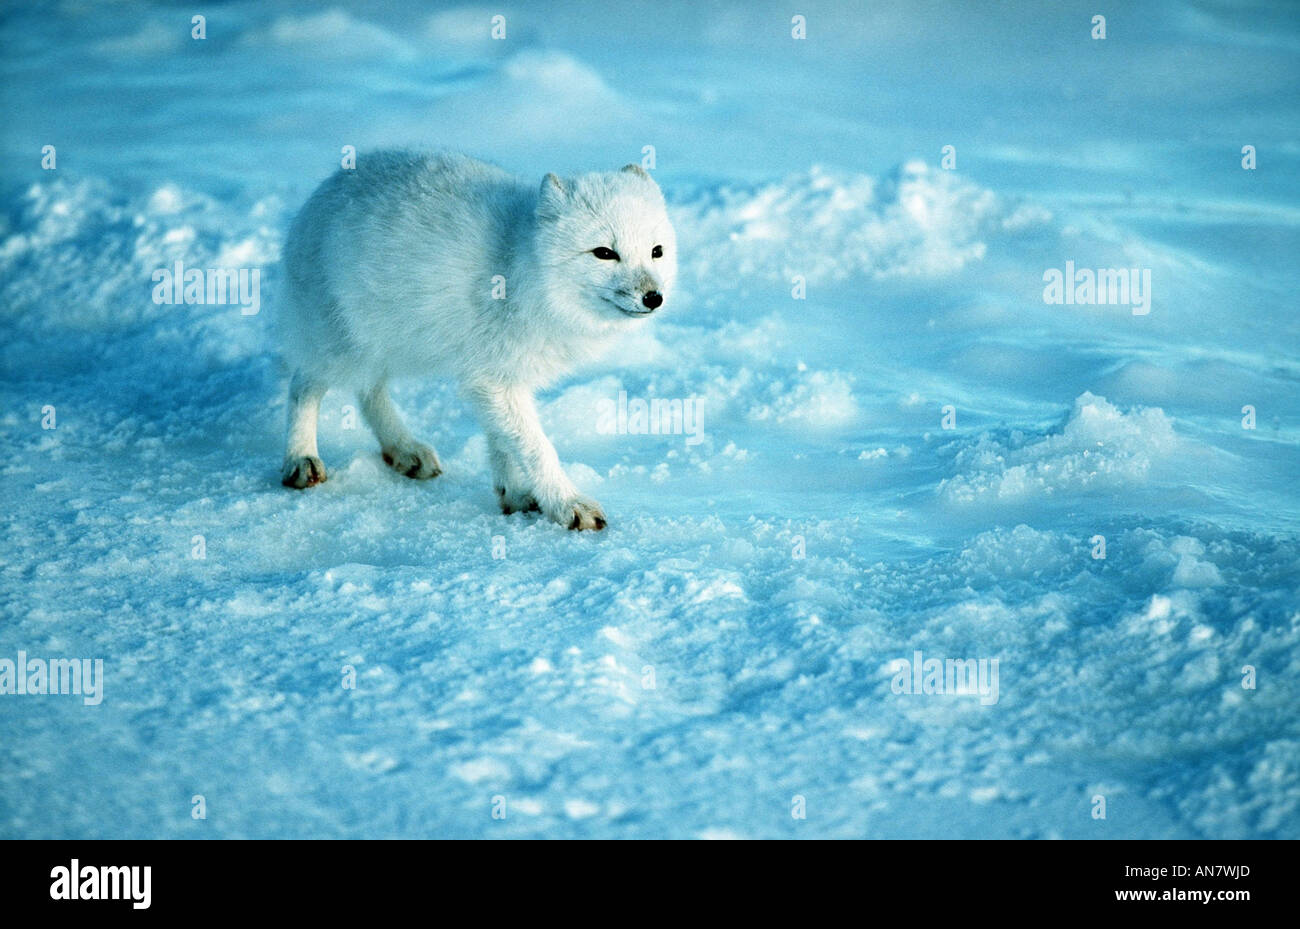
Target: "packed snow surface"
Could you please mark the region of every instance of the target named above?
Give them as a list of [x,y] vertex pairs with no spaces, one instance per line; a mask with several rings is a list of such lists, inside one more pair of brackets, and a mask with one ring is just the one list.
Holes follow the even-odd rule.
[[[793,40],[788,4],[571,4],[554,8],[214,3],[198,40],[187,8],[70,2],[10,6],[0,17],[3,182],[0,218],[0,657],[102,659],[102,703],[70,694],[0,693],[0,837],[1300,837],[1300,330],[1296,310],[1300,240],[1300,24],[1289,5],[1154,2],[1115,9],[1098,41],[1086,4],[801,4],[808,38]],[[386,469],[348,394],[328,395],[320,440],[331,480],[305,493],[279,486],[285,380],[271,336],[281,248],[292,212],[339,163],[344,146],[458,148],[533,178],[653,159],[680,237],[680,298],[605,358],[542,395],[542,418],[574,480],[606,507],[609,530],[582,534],[495,509],[481,432],[448,382],[400,382],[394,396],[420,436],[440,449],[446,473],[419,484]],[[1044,302],[1044,272],[1075,267],[1151,271],[1150,313],[1119,305]],[[154,273],[180,261],[186,268],[259,270],[259,306],[154,302]],[[917,655],[996,666],[996,696],[910,691]],[[692,429],[601,428],[603,410],[682,400]]]

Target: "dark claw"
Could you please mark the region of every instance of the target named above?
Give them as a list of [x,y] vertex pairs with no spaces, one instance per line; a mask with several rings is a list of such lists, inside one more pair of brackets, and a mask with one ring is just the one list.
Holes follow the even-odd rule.
[[521,512],[525,513],[536,512],[540,512],[540,507],[536,500],[531,497],[527,498],[521,506],[513,506],[505,501],[504,491],[498,488],[498,493],[501,498],[499,502],[500,507],[504,515],[509,515],[515,512]]
[[301,463],[287,476],[282,479],[282,485],[296,489],[304,489],[323,482],[325,473],[312,461],[306,460]]

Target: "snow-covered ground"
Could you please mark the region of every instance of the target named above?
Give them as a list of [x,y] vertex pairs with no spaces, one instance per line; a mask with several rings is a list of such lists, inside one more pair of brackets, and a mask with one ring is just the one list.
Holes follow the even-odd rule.
[[[198,8],[66,1],[0,13],[3,203],[0,219],[0,655],[103,659],[103,697],[0,693],[0,837],[389,836],[1300,837],[1300,273],[1300,18],[1289,3],[1003,4],[588,4],[452,7],[407,2],[345,6],[239,2]],[[344,394],[327,397],[321,442],[331,481],[306,493],[279,486],[284,378],[269,334],[286,223],[347,145],[457,147],[527,175],[622,166],[650,147],[680,235],[682,300],[607,358],[543,396],[543,419],[569,470],[611,515],[607,532],[578,534],[494,507],[481,434],[448,383],[401,383],[395,399],[444,457],[445,475],[421,485],[389,472]],[[261,307],[155,304],[152,273],[180,261],[188,268],[259,269]],[[1150,271],[1150,309],[1044,302],[1045,271],[1075,267]],[[896,661],[922,658],[997,660],[996,697],[897,693]],[[610,434],[599,417],[619,397],[697,402],[699,435]],[[206,39],[191,38],[193,12],[206,13]],[[807,39],[792,39],[792,14],[806,16]],[[1107,13],[1105,40],[1090,37],[1096,12]]]

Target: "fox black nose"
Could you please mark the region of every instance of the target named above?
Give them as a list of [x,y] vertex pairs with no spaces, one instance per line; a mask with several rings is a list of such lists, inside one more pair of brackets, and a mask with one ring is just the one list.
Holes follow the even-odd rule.
[[656,291],[650,291],[643,295],[642,300],[643,305],[649,309],[653,310],[659,307],[663,301],[662,295]]

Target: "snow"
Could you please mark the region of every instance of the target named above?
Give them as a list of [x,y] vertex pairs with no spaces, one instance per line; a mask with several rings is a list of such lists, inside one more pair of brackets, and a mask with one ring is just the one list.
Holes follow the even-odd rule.
[[1005,442],[985,433],[975,444],[962,446],[955,456],[956,475],[940,483],[939,492],[952,502],[981,502],[992,495],[998,499],[1040,499],[1064,491],[1082,492],[1104,488],[1129,487],[1143,482],[1154,464],[1174,454],[1177,437],[1169,418],[1159,409],[1144,409],[1125,413],[1088,391],[1078,397],[1061,431],[1031,438],[1016,430]]
[[[0,837],[1300,837],[1300,329],[1294,313],[1300,233],[1300,152],[1294,143],[1300,26],[1282,3],[1239,10],[1161,1],[1110,16],[1106,40],[1090,40],[1091,7],[1002,4],[976,17],[962,3],[804,5],[810,38],[791,41],[786,6],[609,5],[507,10],[507,39],[489,38],[495,8],[227,3],[211,9],[205,41],[190,39],[190,13],[141,1],[110,9],[68,2],[4,17],[0,319],[0,655],[104,660],[103,703],[66,695],[0,694]],[[541,397],[542,417],[575,481],[604,504],[611,527],[597,536],[496,512],[481,433],[449,383],[399,383],[395,400],[444,460],[444,475],[419,485],[385,468],[348,395],[331,393],[321,415],[328,483],[300,494],[278,486],[285,380],[271,338],[281,246],[292,213],[350,146],[449,145],[531,176],[638,162],[650,144],[681,242],[681,300],[610,354]],[[1043,273],[1066,265],[1151,269],[1152,307],[1045,304]],[[924,657],[999,660],[998,701],[891,691],[892,663]],[[260,313],[229,304],[154,303],[154,271],[260,268]],[[696,401],[698,435],[598,427],[622,393],[631,401]],[[1258,147],[1258,170],[1240,168],[1244,144]],[[44,144],[57,146],[57,169],[41,170]]]

